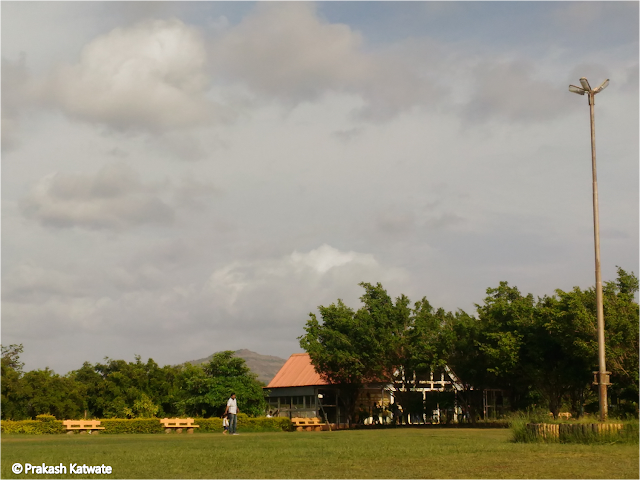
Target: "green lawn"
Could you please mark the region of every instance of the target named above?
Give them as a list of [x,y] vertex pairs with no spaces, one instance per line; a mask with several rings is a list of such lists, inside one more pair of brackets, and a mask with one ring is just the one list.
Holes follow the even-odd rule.
[[[639,457],[637,445],[518,444],[510,441],[511,432],[505,429],[390,429],[366,431],[267,433],[241,433],[231,437],[220,434],[168,435],[54,435],[48,436],[2,435],[1,478],[253,478],[639,478]],[[113,466],[113,475],[14,475],[10,469],[15,462],[54,465],[65,464],[69,474],[69,463]]]

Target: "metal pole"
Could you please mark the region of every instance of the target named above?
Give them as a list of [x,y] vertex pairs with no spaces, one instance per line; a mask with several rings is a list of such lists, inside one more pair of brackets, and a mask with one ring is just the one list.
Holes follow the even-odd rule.
[[603,303],[602,282],[601,278],[600,259],[599,220],[596,161],[595,138],[595,124],[594,115],[595,93],[589,92],[590,115],[591,137],[592,163],[593,193],[594,238],[595,258],[596,296],[597,320],[598,344],[599,369],[598,374],[599,400],[599,405],[600,421],[604,422],[608,414],[607,389],[609,372],[606,371]]

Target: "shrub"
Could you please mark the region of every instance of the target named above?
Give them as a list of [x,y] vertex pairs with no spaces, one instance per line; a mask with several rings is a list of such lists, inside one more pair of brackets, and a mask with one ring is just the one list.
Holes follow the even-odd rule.
[[196,432],[203,432],[201,433],[210,432],[223,432],[222,418],[212,417],[210,418],[194,418],[194,424],[199,425],[199,428],[195,429]]
[[134,433],[142,433],[147,434],[164,432],[164,427],[157,418],[118,419],[112,418],[101,420],[100,426],[106,428],[100,432],[107,434]]
[[38,435],[43,434],[58,434],[65,433],[66,430],[61,421],[57,420],[53,416],[49,416],[54,418],[53,419],[23,420],[19,421],[5,420],[1,421],[0,430],[5,434],[34,434]]
[[[264,417],[250,417],[243,413],[239,413],[237,420],[237,426],[244,431],[259,432],[269,432],[294,431],[293,425],[289,418],[281,417],[268,418]],[[217,417],[211,418],[198,418],[194,419],[194,423],[201,426],[195,431],[202,432],[223,432],[222,419]]]
[[[61,420],[56,420],[53,415],[38,415],[37,420],[23,420],[19,421],[3,420],[0,425],[2,433],[7,434],[63,434],[67,431]],[[164,427],[158,418],[152,418],[122,419],[110,418],[101,420],[100,426],[105,428],[99,432],[106,434],[135,434],[140,433],[145,434],[164,433]],[[290,418],[283,418],[249,417],[241,412],[238,416],[238,427],[245,431],[260,432],[294,431]],[[194,418],[194,424],[199,425],[195,432],[223,432],[222,418]]]
[[[512,431],[512,440],[516,442],[529,443],[539,442],[552,443],[556,442],[567,443],[581,443],[585,444],[608,443],[638,443],[639,428],[637,419],[623,421],[615,420],[605,423],[621,423],[624,427],[619,431],[604,432],[597,434],[587,425],[601,423],[597,417],[591,415],[569,420],[555,420],[539,411],[530,411],[528,412],[516,412],[509,418],[509,425]],[[527,423],[571,425],[575,427],[582,425],[588,428],[573,428],[569,430],[560,430],[559,438],[550,436],[544,438],[527,429]]]
[[264,417],[249,417],[240,413],[238,416],[238,426],[249,431],[257,431],[261,432],[265,431],[293,431],[294,427],[290,419],[285,417],[274,417],[270,418]]

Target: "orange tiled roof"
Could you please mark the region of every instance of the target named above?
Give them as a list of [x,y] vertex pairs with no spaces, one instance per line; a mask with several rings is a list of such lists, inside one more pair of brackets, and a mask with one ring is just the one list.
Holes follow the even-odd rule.
[[311,363],[308,353],[300,353],[298,354],[292,354],[286,362],[267,386],[267,388],[292,387],[301,386],[324,385],[330,384],[323,379],[316,371],[314,367]]

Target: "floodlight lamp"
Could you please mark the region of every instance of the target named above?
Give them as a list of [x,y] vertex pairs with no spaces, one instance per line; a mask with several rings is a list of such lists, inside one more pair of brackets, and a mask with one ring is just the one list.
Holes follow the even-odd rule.
[[579,79],[582,86],[586,91],[590,91],[591,89],[591,88],[588,81],[585,77],[583,77]]
[[583,95],[585,94],[585,90],[579,87],[572,85],[569,86],[569,91],[578,94]]
[[609,83],[609,79],[606,79],[604,82],[595,89],[594,88],[594,93],[597,93],[603,90],[607,87]]
[[323,398],[323,394],[318,394],[318,398],[321,399]]

